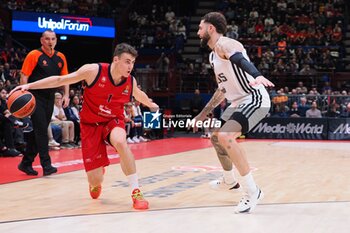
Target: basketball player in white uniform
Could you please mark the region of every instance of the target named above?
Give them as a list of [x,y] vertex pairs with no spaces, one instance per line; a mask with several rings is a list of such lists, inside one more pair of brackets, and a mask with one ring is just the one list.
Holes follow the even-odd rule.
[[211,141],[216,151],[224,171],[221,179],[210,182],[211,187],[230,190],[239,188],[240,186],[236,179],[232,170],[232,162],[242,177],[241,185],[245,194],[237,206],[236,213],[248,213],[252,211],[260,200],[263,198],[263,194],[259,187],[255,184],[245,153],[236,140],[242,133],[246,133],[250,130],[260,121],[266,116],[270,108],[270,98],[264,86],[273,86],[275,85],[261,75],[261,74],[250,61],[242,44],[236,40],[223,36],[226,31],[227,23],[225,17],[220,13],[216,12],[212,12],[205,15],[202,19],[199,25],[198,36],[200,37],[202,46],[208,46],[212,51],[209,58],[210,62],[215,72],[218,88],[211,99],[201,112],[195,118],[196,121],[202,121],[220,102],[226,98],[231,104],[225,111],[221,117],[226,123],[211,137]]

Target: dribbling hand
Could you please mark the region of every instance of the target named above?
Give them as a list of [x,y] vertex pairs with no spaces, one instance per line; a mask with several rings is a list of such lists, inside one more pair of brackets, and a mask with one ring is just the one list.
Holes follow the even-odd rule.
[[28,84],[24,84],[24,85],[17,86],[12,90],[10,91],[9,96],[14,92],[18,90],[25,91],[29,90],[29,85]]

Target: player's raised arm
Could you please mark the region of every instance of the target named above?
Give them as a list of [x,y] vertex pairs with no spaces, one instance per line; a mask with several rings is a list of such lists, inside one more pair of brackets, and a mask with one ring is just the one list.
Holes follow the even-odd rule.
[[265,86],[269,86],[273,87],[275,85],[274,84],[264,77],[254,64],[244,57],[245,50],[243,46],[240,42],[227,38],[225,38],[222,42],[217,44],[215,48],[215,50],[222,58],[230,60],[232,64],[237,66],[252,76],[255,80],[251,81],[249,85],[255,86],[261,84]]

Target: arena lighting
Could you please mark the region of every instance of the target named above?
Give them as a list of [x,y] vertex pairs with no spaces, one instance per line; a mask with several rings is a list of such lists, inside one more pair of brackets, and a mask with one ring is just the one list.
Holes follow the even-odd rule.
[[25,32],[34,32],[41,33],[46,30],[52,30],[59,34],[67,35],[86,36],[98,37],[111,38],[115,38],[115,26],[114,19],[107,18],[87,17],[76,16],[59,14],[52,14],[32,12],[12,11],[12,31]]
[[63,35],[61,37],[60,35],[60,40],[67,40],[67,36]]

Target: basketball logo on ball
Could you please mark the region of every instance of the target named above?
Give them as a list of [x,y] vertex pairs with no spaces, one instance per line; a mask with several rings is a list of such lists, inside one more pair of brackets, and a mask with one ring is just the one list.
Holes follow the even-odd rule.
[[18,118],[23,118],[29,116],[34,112],[36,105],[36,101],[34,96],[30,93],[31,92],[18,90],[11,94],[8,98],[7,105],[8,109],[12,114],[14,116]]

